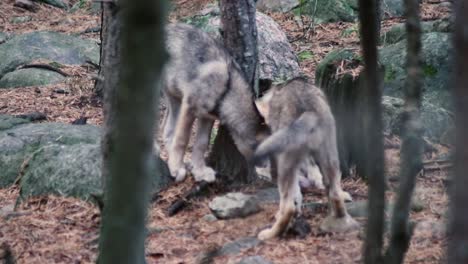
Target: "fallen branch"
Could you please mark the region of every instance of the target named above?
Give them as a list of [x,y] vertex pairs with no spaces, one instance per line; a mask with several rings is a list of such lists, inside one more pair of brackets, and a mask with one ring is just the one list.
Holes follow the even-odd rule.
[[44,69],[56,72],[64,76],[64,77],[68,77],[71,76],[67,73],[55,67],[48,64],[36,63],[32,63],[34,64],[27,64],[20,67],[19,67],[20,69],[31,68],[37,68]]
[[167,210],[167,215],[169,216],[173,216],[188,205],[191,199],[192,199],[203,194],[207,190],[211,183],[210,183],[203,181],[195,185],[187,192],[183,195],[183,197],[177,200],[170,205]]

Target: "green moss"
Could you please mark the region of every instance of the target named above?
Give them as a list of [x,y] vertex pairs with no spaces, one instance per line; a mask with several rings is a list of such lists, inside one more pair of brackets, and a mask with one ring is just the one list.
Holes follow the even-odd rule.
[[303,61],[305,60],[312,59],[313,57],[313,52],[312,52],[308,50],[304,51],[303,51],[298,54],[298,57],[299,61]]
[[433,77],[438,73],[437,69],[433,66],[429,64],[425,64],[421,67],[423,68],[423,73],[425,77]]
[[385,67],[384,82],[388,82],[392,81],[396,79],[396,71],[389,65]]

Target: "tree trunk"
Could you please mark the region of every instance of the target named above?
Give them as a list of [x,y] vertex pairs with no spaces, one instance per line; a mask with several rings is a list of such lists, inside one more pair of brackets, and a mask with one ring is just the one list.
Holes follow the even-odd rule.
[[377,50],[376,45],[377,45],[376,6],[375,0],[359,0],[359,13],[361,42],[363,53],[365,67],[364,71],[365,85],[364,84],[366,96],[363,98],[365,110],[364,131],[366,140],[363,145],[363,151],[366,163],[364,170],[369,183],[369,214],[366,233],[366,238],[364,252],[365,264],[374,264],[381,263],[382,258],[381,253],[383,241],[384,208],[385,204],[385,188],[382,127],[381,112],[381,82],[378,76]]
[[[257,33],[255,15],[255,2],[251,0],[232,1],[226,0],[220,0],[221,20],[223,31],[223,37],[225,46],[230,52],[243,71],[247,81],[258,95],[258,88],[257,63],[258,59],[257,40]],[[209,158],[209,162],[227,184],[235,182],[238,183],[248,183],[253,181],[256,177],[255,170],[249,166],[244,158],[237,149],[226,127],[220,126]]]
[[466,13],[468,10],[468,1],[464,0],[454,2],[454,7],[456,19],[455,22],[454,43],[455,49],[455,77],[454,98],[456,118],[456,145],[454,167],[454,180],[451,189],[451,219],[449,227],[448,263],[453,264],[464,263],[468,263],[468,210],[465,208],[468,203],[468,124],[467,120],[468,114],[468,36],[466,32],[468,28],[468,17]]
[[419,15],[419,0],[405,0],[407,40],[407,71],[405,95],[405,104],[402,123],[403,127],[402,136],[401,158],[400,184],[397,198],[392,217],[391,238],[385,261],[386,264],[398,264],[403,263],[405,254],[409,247],[410,240],[412,235],[412,230],[409,226],[409,215],[411,199],[415,185],[417,175],[422,168],[422,126],[420,118],[421,93],[422,89],[421,52],[421,31]]
[[104,133],[102,145],[103,157],[103,177],[105,181],[105,203],[102,220],[100,243],[99,263],[145,263],[144,247],[146,210],[150,195],[150,175],[156,170],[153,155],[153,140],[159,91],[154,87],[159,80],[162,68],[167,56],[165,49],[163,36],[164,32],[163,25],[165,18],[165,1],[127,0],[119,2],[119,6],[115,3],[105,2],[104,8],[106,35],[103,48],[102,68],[103,78],[102,86],[104,93]]
[[[355,166],[357,175],[365,179],[367,175],[365,171],[366,160],[363,156],[363,144],[366,140],[364,128],[364,121],[365,111],[361,100],[367,96],[365,88],[365,79],[363,74],[356,78],[352,73],[353,68],[361,65],[360,61],[356,59],[359,54],[349,50],[342,50],[338,56],[334,59],[323,63],[318,66],[316,72],[316,84],[323,90],[326,95],[335,118],[337,133],[337,140],[340,159],[340,168],[344,178],[350,174],[350,169]],[[378,72],[379,78],[383,77],[383,67],[379,67]]]

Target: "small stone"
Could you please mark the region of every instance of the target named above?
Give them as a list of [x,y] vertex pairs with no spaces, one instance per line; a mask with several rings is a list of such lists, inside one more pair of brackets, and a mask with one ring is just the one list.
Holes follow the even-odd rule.
[[244,194],[239,192],[234,193],[229,193],[223,196],[217,197],[212,200],[209,204],[209,207],[215,216],[220,219],[228,219],[232,218],[243,217],[256,213],[260,210],[257,199],[253,196]]
[[244,258],[239,262],[236,264],[273,264],[273,263],[267,260],[261,256],[257,256],[259,255],[255,256],[251,256]]
[[29,16],[21,16],[17,17],[14,17],[10,19],[10,22],[14,24],[18,24],[28,22],[32,20],[33,19]]
[[222,246],[218,253],[219,256],[224,255],[233,255],[237,254],[243,250],[249,249],[254,247],[258,245],[260,242],[256,237],[244,237],[232,242],[230,242]]
[[15,0],[14,6],[17,7],[22,8],[29,11],[34,12],[36,12],[38,8],[38,6],[36,4],[29,0]]
[[360,201],[356,201],[351,203],[347,203],[346,205],[348,213],[353,217],[367,217],[368,215],[368,204],[367,200],[362,200]]
[[203,220],[207,222],[214,222],[218,220],[215,215],[211,214],[207,214],[203,216]]

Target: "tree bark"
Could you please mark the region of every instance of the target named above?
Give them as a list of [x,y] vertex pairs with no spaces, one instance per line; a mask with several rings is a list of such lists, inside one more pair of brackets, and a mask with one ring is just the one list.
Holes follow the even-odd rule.
[[466,16],[468,9],[468,1],[464,0],[454,1],[455,19],[454,45],[455,49],[455,76],[454,99],[456,118],[456,145],[454,167],[454,180],[451,189],[451,219],[448,230],[449,231],[448,260],[449,264],[468,263],[468,211],[466,206],[468,202],[468,123],[466,119],[468,115],[468,36],[467,32],[468,26],[468,16]]
[[407,70],[405,97],[405,104],[403,116],[403,123],[401,155],[401,159],[400,184],[397,198],[392,217],[391,238],[386,254],[385,264],[398,264],[403,263],[404,257],[409,247],[412,231],[409,225],[409,215],[411,199],[415,185],[417,175],[422,168],[422,126],[420,118],[420,114],[422,83],[421,54],[421,31],[419,15],[419,0],[405,0],[407,40],[407,60],[406,64]]
[[155,126],[158,97],[159,93],[155,86],[159,79],[163,65],[167,57],[163,40],[166,1],[127,0],[116,3],[104,3],[104,12],[106,24],[106,40],[103,47],[105,55],[102,59],[104,102],[104,132],[102,145],[103,157],[103,166],[102,175],[105,181],[105,203],[101,227],[99,263],[145,263],[144,247],[146,210],[150,196],[150,175],[156,169],[153,154],[153,138]]
[[364,258],[366,264],[372,264],[381,263],[382,259],[381,253],[383,241],[383,231],[385,196],[385,187],[383,149],[382,123],[381,116],[381,82],[378,77],[377,46],[376,5],[375,0],[359,0],[359,13],[360,25],[361,45],[363,50],[364,64],[365,91],[366,97],[363,98],[365,110],[364,132],[367,139],[364,143],[363,150],[366,163],[364,168],[365,174],[368,179],[369,185],[369,214],[366,233],[366,239],[364,249]]
[[[257,40],[257,33],[255,15],[255,2],[251,0],[232,1],[226,0],[220,0],[221,20],[223,31],[223,37],[225,46],[244,72],[245,77],[258,96],[258,84],[257,63],[258,59]],[[209,159],[210,165],[220,174],[220,178],[228,184],[233,183],[248,183],[253,181],[256,177],[255,170],[247,162],[237,149],[226,127],[220,125]]]

